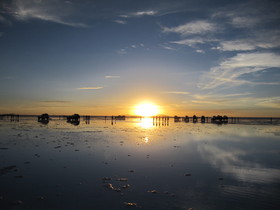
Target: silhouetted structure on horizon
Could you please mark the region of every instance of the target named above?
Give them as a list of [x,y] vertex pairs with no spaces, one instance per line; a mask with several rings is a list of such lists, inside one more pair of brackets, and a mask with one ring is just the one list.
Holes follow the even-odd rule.
[[182,119],[186,122],[189,122],[189,117],[187,115]]
[[153,126],[169,126],[169,117],[167,116],[153,116]]
[[198,119],[196,115],[193,115],[193,123],[197,123]]
[[90,124],[91,116],[87,115],[83,116],[83,122],[84,120],[86,124]]
[[49,122],[49,115],[46,113],[43,114],[39,116],[38,117],[38,122],[42,123],[43,124],[48,124]]
[[72,124],[75,125],[79,125],[80,123],[80,115],[78,114],[73,114],[75,115],[67,116],[67,122]]
[[16,114],[1,114],[0,116],[0,120],[9,119],[10,121],[14,121],[18,122],[19,120],[20,115]]
[[181,121],[181,117],[178,117],[176,114],[174,117],[174,122],[180,122]]
[[205,116],[201,116],[201,123],[205,123],[206,119]]
[[125,115],[119,115],[114,117],[116,121],[117,120],[125,120],[126,119]]
[[211,122],[213,123],[222,124],[224,123],[228,123],[228,117],[226,115],[222,116],[220,115],[216,115],[218,116],[214,116],[211,118]]

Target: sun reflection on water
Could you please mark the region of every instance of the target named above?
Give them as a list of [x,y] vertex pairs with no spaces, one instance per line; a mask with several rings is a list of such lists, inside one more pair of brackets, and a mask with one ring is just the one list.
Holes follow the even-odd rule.
[[149,143],[149,138],[147,137],[145,137],[144,140],[145,143]]
[[153,128],[153,119],[151,118],[142,118],[138,124],[141,128],[143,128],[148,129]]

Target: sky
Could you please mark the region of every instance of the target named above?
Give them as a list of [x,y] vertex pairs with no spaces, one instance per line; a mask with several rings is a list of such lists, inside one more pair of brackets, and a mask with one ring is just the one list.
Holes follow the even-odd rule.
[[74,113],[96,115],[132,115],[134,107],[140,103],[149,102],[159,106],[161,115],[203,115],[210,116],[219,114],[233,116],[280,117],[280,2],[276,0],[254,0],[250,1],[240,0],[225,1],[219,0],[83,0],[0,0],[0,113],[37,114],[45,113],[54,114],[70,114]]

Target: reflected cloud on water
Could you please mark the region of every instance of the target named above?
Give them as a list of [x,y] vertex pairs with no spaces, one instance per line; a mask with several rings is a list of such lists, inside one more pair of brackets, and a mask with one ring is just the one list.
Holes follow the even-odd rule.
[[279,143],[267,140],[267,147],[263,147],[262,141],[250,139],[251,141],[255,141],[250,144],[244,139],[238,142],[239,143],[233,142],[228,139],[223,141],[219,141],[209,144],[199,144],[198,150],[202,158],[207,162],[213,167],[219,169],[222,173],[231,175],[240,181],[255,183],[259,183],[280,182],[280,170],[276,168],[273,161],[279,152],[280,151],[275,148],[279,147]]
[[[69,210],[76,201],[84,204],[75,209],[91,209],[93,201],[101,209],[123,209],[119,202],[120,198],[125,202],[135,202],[145,209],[186,209],[190,208],[201,209],[225,209],[229,206],[233,206],[237,209],[256,209],[260,206],[264,209],[272,209],[278,205],[277,196],[280,192],[278,188],[280,181],[279,153],[280,149],[279,138],[276,134],[279,130],[279,126],[264,126],[222,125],[180,122],[176,123],[172,122],[166,126],[162,126],[162,121],[155,123],[152,118],[133,119],[115,120],[112,126],[110,120],[99,119],[91,120],[90,125],[83,121],[77,127],[62,120],[52,119],[47,126],[32,120],[21,121],[17,124],[0,122],[0,150],[3,163],[0,168],[5,175],[0,176],[0,195],[3,199],[1,206],[9,206],[10,200],[19,199],[24,201],[23,206],[32,206],[40,208],[39,204],[33,202],[38,195],[48,198],[48,202],[58,208],[60,204],[67,205]],[[122,188],[119,178],[126,181],[130,189]],[[62,196],[55,198],[50,196],[57,193],[57,184]],[[107,187],[102,186],[101,181],[105,176],[108,181]],[[15,176],[22,176],[20,183],[14,182]],[[39,182],[41,187],[36,190],[25,186],[38,186]],[[15,166],[18,171],[7,170]],[[120,193],[113,191],[119,187]],[[73,188],[77,193],[73,198]],[[109,196],[111,201],[107,202]],[[108,189],[112,184],[113,188]],[[42,177],[45,181],[41,182]]]

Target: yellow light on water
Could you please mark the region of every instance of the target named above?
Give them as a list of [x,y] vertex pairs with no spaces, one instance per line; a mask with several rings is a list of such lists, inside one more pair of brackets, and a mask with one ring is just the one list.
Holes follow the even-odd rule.
[[158,106],[151,103],[144,103],[137,105],[135,108],[135,114],[139,116],[147,117],[154,116],[158,114],[159,114],[159,108]]
[[143,118],[143,120],[142,118],[138,124],[141,128],[143,128],[148,129],[153,127],[153,119],[151,118]]

